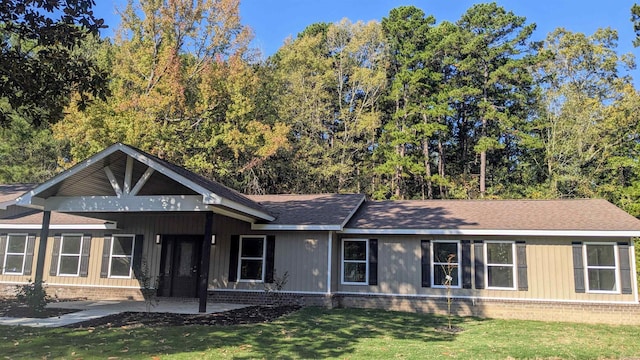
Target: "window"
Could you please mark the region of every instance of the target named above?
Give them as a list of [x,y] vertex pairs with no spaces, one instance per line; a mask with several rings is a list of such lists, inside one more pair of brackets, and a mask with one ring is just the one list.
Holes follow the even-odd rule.
[[360,285],[367,284],[368,274],[368,256],[369,258],[368,248],[369,248],[367,239],[344,239],[342,245],[342,260],[343,264],[342,269],[342,284],[355,284]]
[[616,256],[617,253],[615,244],[606,244],[588,243],[584,245],[584,254],[586,261],[587,290],[594,292],[618,292],[617,286],[618,262]]
[[487,284],[487,288],[502,289],[515,289],[515,268],[516,264],[515,259],[515,247],[513,242],[500,242],[496,241],[492,242],[487,241],[485,245],[485,257],[486,261],[485,270]]
[[239,281],[264,281],[266,245],[266,236],[240,236],[238,274],[239,272]]
[[133,253],[135,239],[133,235],[114,235],[111,245],[109,269],[109,277],[122,278],[130,278],[131,276]]
[[446,287],[447,275],[449,273],[451,277],[450,287],[459,288],[461,282],[460,278],[461,274],[459,270],[460,269],[461,249],[459,241],[446,241],[434,240],[432,248],[432,287]]
[[79,276],[81,254],[83,242],[83,237],[80,235],[69,234],[62,236],[60,246],[57,274],[63,276]]
[[4,266],[2,270],[4,274],[19,275],[23,275],[26,255],[27,241],[27,234],[8,234],[4,258],[3,261]]

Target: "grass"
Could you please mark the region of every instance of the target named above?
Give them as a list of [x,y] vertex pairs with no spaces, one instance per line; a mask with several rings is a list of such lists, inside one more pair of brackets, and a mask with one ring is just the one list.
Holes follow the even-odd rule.
[[382,311],[378,310],[307,308],[272,323],[226,327],[184,326],[157,328],[77,329],[41,329],[0,326],[0,353],[4,359],[35,358],[90,359],[94,358],[143,359],[214,359],[229,358],[238,359],[261,358],[337,358],[360,359],[383,358],[476,359],[528,358],[533,359],[603,359],[633,357],[640,355],[640,343],[637,339],[640,327],[593,325],[506,320],[487,320],[467,318],[454,318],[455,325],[464,328],[464,332],[453,334],[435,330],[446,325],[446,317]]

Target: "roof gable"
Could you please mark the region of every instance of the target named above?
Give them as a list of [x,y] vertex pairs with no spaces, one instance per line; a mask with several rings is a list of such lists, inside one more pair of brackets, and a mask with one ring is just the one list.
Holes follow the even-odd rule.
[[187,170],[127,145],[117,143],[65,171],[21,196],[16,202],[20,205],[41,208],[46,210],[71,212],[102,211],[200,211],[209,209],[248,220],[255,219],[268,221],[273,219],[266,209],[237,192],[213,181],[208,180]]

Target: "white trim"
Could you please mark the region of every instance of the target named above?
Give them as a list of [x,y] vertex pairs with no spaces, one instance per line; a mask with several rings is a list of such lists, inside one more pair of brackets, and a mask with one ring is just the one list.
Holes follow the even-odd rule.
[[[517,263],[515,241],[491,240],[487,240],[483,242],[484,262],[484,274],[485,288],[488,290],[518,290],[517,277]],[[512,259],[512,264],[489,263],[488,256],[488,244],[507,244],[511,245]],[[489,286],[489,267],[508,267],[510,266],[512,270],[512,287],[507,287]]]
[[[129,195],[132,196],[136,196],[138,193],[146,183],[151,176],[155,171],[152,167],[148,167],[147,168],[143,174],[134,186],[132,190],[130,191]],[[130,157],[128,157],[128,159],[133,159]]]
[[[49,230],[117,230],[117,223],[111,222],[106,222],[103,224],[54,224],[49,226]],[[41,224],[0,224],[0,229],[30,230],[41,230]]]
[[[342,285],[350,285],[369,286],[369,256],[370,258],[369,249],[369,239],[359,238],[343,238],[341,244],[341,278],[340,280]],[[365,242],[365,260],[344,260],[344,245],[346,241],[352,241]],[[345,261],[352,263],[365,263],[365,278],[363,282],[345,282]]]
[[131,191],[132,169],[133,171],[133,160],[134,159],[129,156],[127,156],[125,168],[125,173],[123,185],[123,189],[125,194],[129,195]]
[[17,201],[15,200],[9,200],[11,201],[0,202],[0,210],[5,210],[10,206],[15,205]]
[[[66,234],[62,233],[60,239],[60,246],[59,250],[57,268],[56,272],[56,276],[71,277],[79,277],[80,273],[80,269],[82,256],[82,251],[84,243],[84,234],[77,234],[79,233],[74,234],[68,233]],[[60,271],[61,261],[63,256],[77,256],[78,260],[77,266],[75,274],[61,274]],[[80,241],[79,252],[76,254],[63,254],[62,250],[63,248],[64,240],[65,236],[74,237],[80,237]]]
[[[2,263],[0,267],[0,273],[3,275],[24,276],[24,271],[26,260],[26,256],[29,239],[29,234],[23,233],[8,233],[6,236],[6,240],[4,252],[4,257]],[[8,249],[11,236],[17,236],[15,237],[24,236],[25,241],[23,251],[22,253],[9,253]],[[18,256],[20,255],[22,256],[22,264],[20,272],[7,272],[6,266],[7,256]]]
[[[458,299],[485,300],[516,301],[524,302],[528,301],[543,302],[566,303],[579,303],[608,304],[638,305],[637,301],[615,301],[593,300],[574,300],[556,299],[534,298],[521,298],[499,297],[489,297],[456,295],[451,298]],[[408,294],[386,293],[364,292],[359,292],[340,291],[333,293],[337,295],[350,295],[373,296],[410,297],[423,298],[447,298],[446,294],[438,295],[440,294]]]
[[[265,283],[266,262],[267,242],[267,235],[241,235],[239,238],[238,259],[237,276],[237,282],[250,283]],[[242,279],[241,267],[243,258],[245,260],[260,260],[262,263],[261,279]],[[247,238],[250,239],[254,239],[261,238],[263,242],[263,250],[261,258],[255,257],[242,257],[242,252],[243,240]]]
[[[584,269],[585,292],[587,293],[604,294],[621,294],[619,249],[617,243],[613,242],[584,242],[582,245],[582,250]],[[591,245],[600,246],[598,245],[613,246],[614,266],[589,266],[588,261],[587,246]],[[613,270],[615,279],[615,290],[591,290],[590,285],[588,271],[589,269],[606,270]]]
[[115,176],[109,166],[105,166],[103,169],[117,197],[119,198],[123,196],[123,193],[119,185]]
[[362,196],[360,201],[358,203],[351,211],[347,216],[343,222],[340,226],[340,230],[344,229],[344,228],[348,222],[353,216],[360,208],[361,206],[365,201],[365,196]]
[[326,287],[327,291],[326,292],[327,294],[331,294],[332,272],[332,248],[333,236],[333,232],[329,231],[327,239],[328,243],[327,254],[327,283]]
[[[109,255],[109,265],[107,277],[115,279],[132,279],[133,260],[135,256],[135,248],[136,236],[133,234],[113,234],[111,237],[111,245]],[[127,276],[111,276],[112,265],[112,261],[114,257],[113,253],[113,249],[115,242],[115,238],[123,238],[125,237],[129,237],[132,239],[131,248],[131,255],[115,255],[116,258],[130,258],[129,275]]]
[[635,243],[633,239],[630,242],[630,253],[632,256],[630,260],[631,264],[632,274],[632,283],[636,304],[639,300],[638,293],[638,289],[637,272],[636,263],[635,259],[637,254],[635,250]]
[[[259,293],[264,294],[264,290],[243,289],[223,288],[216,288],[212,286],[208,286],[208,291],[213,291],[236,292],[242,292]],[[302,291],[288,290],[280,291],[274,290],[274,292],[285,293],[302,294],[327,295],[327,292],[309,291]]]
[[[446,285],[435,284],[435,273],[436,265],[434,253],[435,243],[449,243],[447,244],[456,243],[456,256],[457,260],[456,264],[458,271],[457,270],[458,276],[458,285],[451,285],[450,288],[455,289],[462,288],[462,263],[461,240],[432,240],[430,248],[430,264],[431,268],[430,275],[430,282],[432,288],[447,288]],[[448,264],[445,262],[438,262],[438,266],[445,266]]]
[[298,225],[276,224],[258,224],[254,223],[250,226],[252,230],[286,230],[309,231],[338,231],[342,230],[342,227],[338,225]]
[[588,237],[640,237],[640,231],[622,231],[590,230],[519,230],[489,229],[368,229],[346,228],[340,232],[344,234],[362,234],[383,235],[387,234],[396,235],[458,235],[481,236],[572,236],[577,237],[581,236]]
[[50,198],[45,201],[44,211],[71,212],[77,213],[84,212],[127,212],[146,211],[150,212],[159,211],[163,212],[174,211],[212,211],[212,206],[203,203],[200,195],[163,195],[159,196],[141,196],[129,197],[107,196],[81,196],[73,197],[59,196]]

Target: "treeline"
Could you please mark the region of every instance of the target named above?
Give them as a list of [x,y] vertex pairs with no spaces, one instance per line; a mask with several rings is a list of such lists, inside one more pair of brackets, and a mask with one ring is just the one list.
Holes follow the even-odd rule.
[[113,39],[90,38],[73,51],[108,73],[105,97],[98,92],[86,106],[77,106],[82,91],[71,92],[61,119],[38,118],[38,112],[25,113],[4,103],[12,114],[0,127],[0,182],[38,182],[119,140],[247,193],[278,193],[359,192],[380,199],[604,197],[640,216],[640,167],[638,163],[640,99],[626,70],[633,67],[633,56],[617,54],[617,31],[604,28],[590,35],[557,29],[540,42],[531,40],[535,25],[494,3],[473,5],[456,23],[440,22],[413,6],[395,8],[380,22],[313,23],[266,60],[250,47],[251,29],[239,21],[238,0],[209,0],[201,2],[131,2],[122,13],[122,22]]

